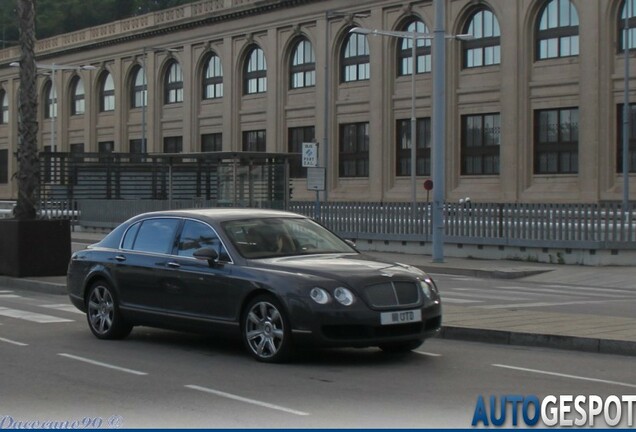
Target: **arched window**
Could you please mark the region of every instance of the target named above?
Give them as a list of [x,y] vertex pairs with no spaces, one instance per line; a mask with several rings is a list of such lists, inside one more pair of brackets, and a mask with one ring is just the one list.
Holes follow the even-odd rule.
[[303,37],[299,39],[295,45],[291,58],[290,71],[290,87],[291,89],[315,86],[315,56],[312,44],[308,39]]
[[223,71],[220,57],[213,53],[209,55],[209,56],[205,64],[205,73],[203,81],[203,99],[214,99],[223,97]]
[[369,48],[367,36],[362,34],[354,33],[350,33],[346,40],[341,53],[341,82],[350,82],[364,80],[368,80],[370,76],[369,53]]
[[258,47],[253,47],[247,59],[244,70],[244,94],[250,94],[263,93],[267,91],[267,79],[266,74],[267,68],[266,61],[263,50]]
[[84,87],[83,82],[79,76],[75,76],[72,80],[71,85],[71,115],[81,115],[85,113],[85,91]]
[[114,111],[115,107],[115,96],[114,81],[111,74],[107,72],[103,72],[101,80],[100,93],[100,112],[105,112]]
[[[624,51],[626,45],[628,46],[630,50],[636,48],[636,0],[628,0],[623,2],[619,19],[618,27],[620,31],[618,40],[619,44],[619,51]],[[629,13],[628,23],[629,35],[628,40],[626,44],[626,38],[625,17]]]
[[500,64],[500,27],[497,18],[489,9],[481,8],[473,12],[463,33],[471,34],[474,38],[463,42],[463,67],[470,68]]
[[0,124],[7,124],[9,120],[9,116],[8,97],[7,93],[3,90],[0,89]]
[[45,99],[44,114],[44,118],[48,119],[51,118],[55,118],[57,115],[57,96],[53,85],[50,79],[46,84],[44,90]]
[[132,74],[131,85],[132,83],[131,92],[131,108],[139,108],[147,106],[147,82],[144,68],[140,66],[136,66]]
[[[403,38],[399,40],[398,61],[398,76],[411,75],[413,62],[412,58],[413,38]],[[431,71],[431,39],[417,39],[416,48],[416,53],[417,63],[416,74],[426,73]],[[430,33],[426,24],[419,20],[413,20],[404,29],[405,32]]]
[[179,63],[175,61],[172,61],[169,66],[165,75],[164,88],[165,104],[179,103],[183,102],[183,77],[182,70]]
[[579,53],[579,21],[576,9],[570,0],[549,0],[544,6],[539,15],[537,33],[536,58],[540,60],[560,57],[577,56]]

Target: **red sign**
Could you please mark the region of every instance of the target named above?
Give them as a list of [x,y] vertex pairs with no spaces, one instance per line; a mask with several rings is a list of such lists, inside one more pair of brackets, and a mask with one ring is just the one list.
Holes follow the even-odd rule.
[[433,181],[430,179],[428,179],[424,181],[423,185],[425,190],[429,191],[433,189]]

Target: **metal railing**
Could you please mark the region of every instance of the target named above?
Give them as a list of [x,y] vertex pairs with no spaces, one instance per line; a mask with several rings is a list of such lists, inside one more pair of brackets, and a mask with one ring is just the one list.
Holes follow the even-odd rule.
[[[583,204],[472,203],[468,204],[446,203],[444,207],[444,228],[446,241],[454,243],[525,246],[536,247],[636,249],[636,211],[623,211],[621,203]],[[312,217],[344,237],[358,239],[432,242],[432,217],[430,204],[418,203],[417,218],[413,219],[410,203],[321,203],[319,214],[315,214],[315,202],[290,202],[289,210]]]

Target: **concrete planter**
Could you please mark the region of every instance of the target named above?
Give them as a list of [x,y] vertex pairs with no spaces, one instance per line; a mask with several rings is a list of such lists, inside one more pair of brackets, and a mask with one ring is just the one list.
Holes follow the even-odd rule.
[[58,276],[66,274],[71,251],[70,220],[24,220],[6,219],[0,221],[0,274],[13,277],[46,276]]

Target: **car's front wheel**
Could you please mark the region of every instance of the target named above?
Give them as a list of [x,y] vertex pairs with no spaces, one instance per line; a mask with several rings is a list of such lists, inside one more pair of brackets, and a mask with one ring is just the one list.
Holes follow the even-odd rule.
[[379,348],[383,351],[387,353],[404,353],[409,352],[417,348],[423,344],[424,340],[413,340],[411,341],[390,343],[379,345]]
[[291,351],[291,332],[289,322],[281,305],[275,298],[267,295],[262,295],[254,298],[248,304],[243,315],[242,330],[243,341],[249,353],[259,361],[275,363],[284,362],[289,358]]
[[87,298],[87,317],[89,328],[96,337],[100,339],[120,339],[126,337],[132,331],[132,325],[127,323],[120,313],[115,293],[110,285],[104,281],[98,281],[89,288]]

